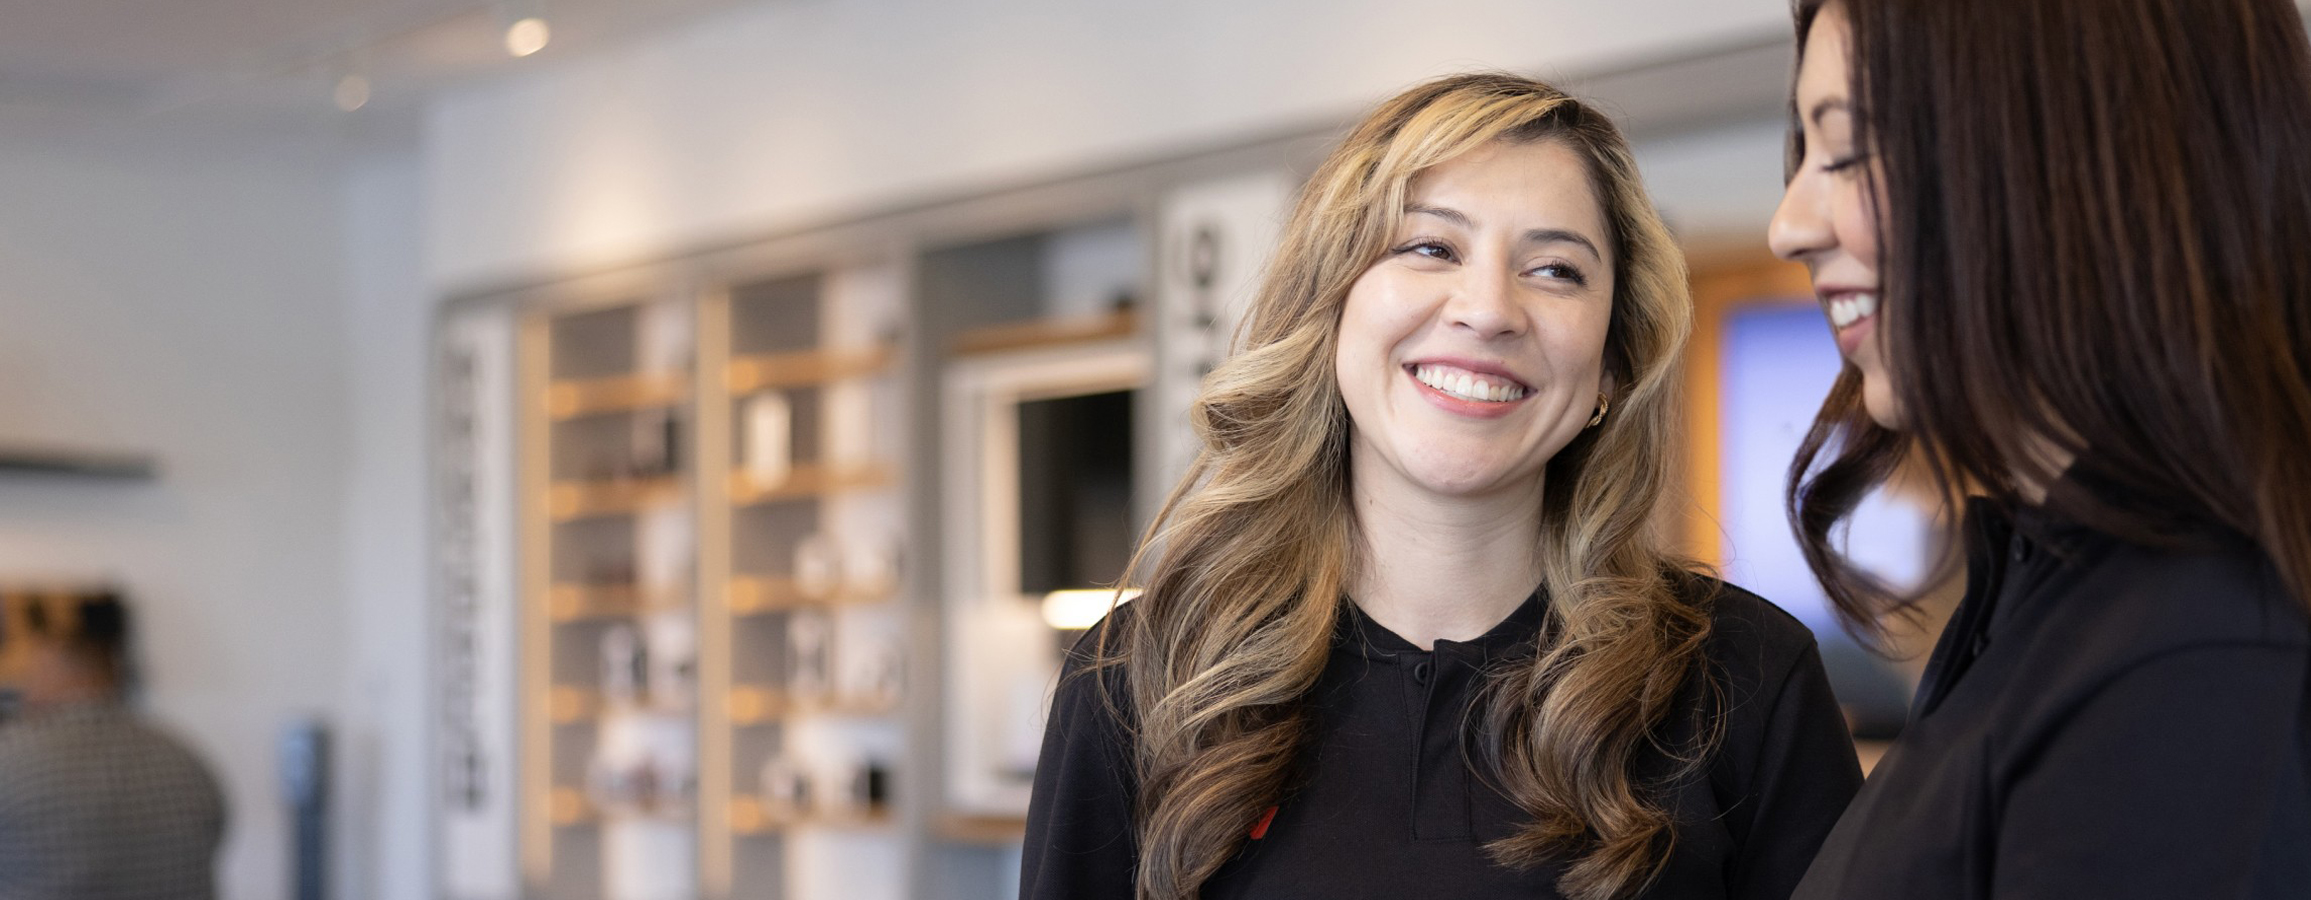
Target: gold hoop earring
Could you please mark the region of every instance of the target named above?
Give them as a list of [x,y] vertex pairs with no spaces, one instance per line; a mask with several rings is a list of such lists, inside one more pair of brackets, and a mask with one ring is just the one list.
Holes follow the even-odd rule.
[[1595,413],[1584,428],[1595,428],[1603,422],[1610,408],[1610,396],[1601,390],[1598,394],[1598,405]]

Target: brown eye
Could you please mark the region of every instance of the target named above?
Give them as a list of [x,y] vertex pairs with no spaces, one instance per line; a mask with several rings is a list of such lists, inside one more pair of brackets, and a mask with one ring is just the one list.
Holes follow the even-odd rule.
[[1587,276],[1576,267],[1565,263],[1548,263],[1531,270],[1535,274],[1569,282],[1577,286],[1587,286],[1588,282]]
[[1450,247],[1436,241],[1420,241],[1397,248],[1397,253],[1411,254],[1446,262],[1457,261],[1457,256]]

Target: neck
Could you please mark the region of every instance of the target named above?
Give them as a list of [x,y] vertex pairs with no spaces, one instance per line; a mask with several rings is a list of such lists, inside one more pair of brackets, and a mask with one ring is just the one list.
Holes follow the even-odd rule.
[[1362,544],[1361,564],[1350,580],[1351,594],[1362,611],[1391,632],[1420,647],[1431,648],[1436,640],[1468,641],[1485,633],[1515,610],[1542,580],[1539,554],[1541,481],[1537,475],[1529,485],[1476,497],[1441,497],[1394,482],[1375,484],[1378,479],[1350,479]]
[[2027,478],[2018,479],[2016,487],[2023,501],[2033,506],[2043,505],[2052,480],[2058,480],[2075,461],[2075,454],[2042,437],[2033,437],[2026,443],[2026,449],[2037,466],[2036,471],[2051,473],[2046,480]]
[[18,684],[20,702],[29,711],[114,699],[116,692],[114,680],[96,666],[65,657],[54,656],[34,662]]

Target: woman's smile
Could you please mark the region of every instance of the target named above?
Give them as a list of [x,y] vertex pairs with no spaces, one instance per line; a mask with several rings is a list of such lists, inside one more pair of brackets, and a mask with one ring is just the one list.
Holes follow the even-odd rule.
[[1483,363],[1437,360],[1425,360],[1406,364],[1405,370],[1422,394],[1438,407],[1451,414],[1481,419],[1500,418],[1517,409],[1533,392],[1529,386],[1511,376],[1501,367]]

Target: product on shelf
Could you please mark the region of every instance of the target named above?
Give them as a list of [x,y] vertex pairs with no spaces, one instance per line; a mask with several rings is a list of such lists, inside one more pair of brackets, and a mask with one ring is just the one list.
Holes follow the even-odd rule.
[[850,669],[852,682],[844,688],[855,700],[876,709],[887,709],[896,705],[902,697],[905,675],[905,648],[896,637],[883,637],[866,643],[857,650],[858,657]]
[[886,535],[873,539],[852,541],[845,545],[844,574],[851,591],[864,596],[885,596],[896,591],[902,574],[903,556],[903,543],[896,535]]
[[800,595],[813,601],[823,601],[833,596],[842,584],[842,549],[831,537],[823,533],[814,533],[797,543],[794,560],[794,585]]
[[809,812],[811,804],[811,787],[807,773],[797,760],[784,755],[774,755],[766,761],[760,772],[761,804],[766,815],[773,819],[796,819]]
[[760,489],[784,483],[792,470],[792,407],[784,393],[766,389],[745,399],[742,415],[743,429],[743,466],[748,479]]
[[604,698],[613,704],[630,705],[640,702],[649,683],[649,671],[647,649],[636,629],[629,623],[617,622],[605,629],[601,640],[602,686]]
[[814,699],[826,696],[831,691],[833,627],[831,619],[824,612],[804,609],[792,612],[787,621],[788,664],[786,675],[786,688],[789,694],[798,699]]
[[670,709],[686,709],[695,704],[698,637],[695,620],[687,613],[676,612],[652,616],[646,621],[644,634],[647,640],[648,698],[652,705]]
[[846,798],[852,813],[862,815],[876,815],[887,810],[890,799],[890,768],[884,761],[869,758],[860,760],[851,768]]

